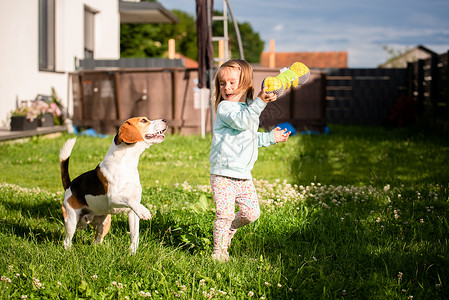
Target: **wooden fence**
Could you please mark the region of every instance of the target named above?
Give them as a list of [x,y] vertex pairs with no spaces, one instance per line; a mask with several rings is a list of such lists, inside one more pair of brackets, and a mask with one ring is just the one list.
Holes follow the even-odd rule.
[[413,96],[416,100],[418,111],[422,117],[434,123],[440,123],[448,131],[449,129],[449,51],[441,55],[437,55],[425,60],[420,60],[414,63],[408,63],[409,89],[409,95]]
[[328,123],[383,125],[387,124],[400,125],[405,125],[419,118],[433,126],[442,127],[444,131],[449,131],[449,52],[440,55],[436,55],[431,58],[413,63],[409,63],[407,69],[332,69],[326,70],[327,75],[326,90],[326,115]]
[[[403,69],[331,69],[319,71],[313,70],[309,83],[298,89],[291,89],[277,101],[269,105],[261,117],[261,126],[268,128],[282,122],[290,122],[298,130],[310,130],[322,132],[327,123],[380,125],[390,124],[405,125],[419,117],[431,123],[442,124],[445,130],[449,132],[449,53],[425,60],[421,60]],[[181,67],[147,68],[122,68],[118,65],[111,69],[95,70],[80,70],[72,74],[72,81],[74,104],[74,124],[83,127],[91,127],[102,132],[113,133],[119,123],[130,116],[141,114],[169,119],[174,132],[185,134],[195,134],[200,132],[200,124],[198,102],[194,95],[198,75],[196,69],[186,69]],[[257,92],[263,79],[267,76],[277,74],[278,70],[263,68],[254,68],[254,79]],[[210,132],[210,113],[206,112],[207,121],[206,132]],[[89,62],[85,62],[85,67],[89,68]]]
[[[191,134],[198,134],[202,132],[202,123],[206,132],[211,132],[211,111],[207,103],[204,113],[204,124],[201,118],[201,103],[197,92],[198,70],[182,68],[121,68],[86,70],[79,70],[71,74],[71,81],[73,96],[73,124],[81,128],[92,128],[99,132],[113,134],[121,123],[129,117],[143,115],[148,116],[152,119],[163,118],[167,119],[172,132],[186,135]],[[307,84],[295,90],[291,89],[282,96],[275,102],[269,104],[261,116],[260,125],[268,129],[282,122],[290,122],[298,131],[307,130],[322,132],[326,124],[324,104],[324,85],[325,77],[322,72],[312,71],[311,76]],[[254,83],[258,94],[262,81],[267,76],[279,74],[278,70],[263,68],[254,68]]]
[[351,124],[384,125],[388,121],[391,111],[392,106],[396,104],[401,97],[401,95],[408,94],[407,69],[327,69],[326,94],[326,114],[328,123]]

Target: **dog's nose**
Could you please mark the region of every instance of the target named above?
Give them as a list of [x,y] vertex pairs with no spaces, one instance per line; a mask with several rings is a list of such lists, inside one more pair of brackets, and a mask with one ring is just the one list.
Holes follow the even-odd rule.
[[163,120],[161,121],[166,123],[168,121],[165,119],[161,119]]

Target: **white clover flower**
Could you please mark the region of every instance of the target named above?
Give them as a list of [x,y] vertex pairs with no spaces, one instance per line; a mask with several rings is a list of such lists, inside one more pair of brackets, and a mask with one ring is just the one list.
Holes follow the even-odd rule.
[[11,283],[12,282],[11,279],[5,276],[1,276],[0,280],[7,283]]
[[248,294],[249,297],[253,297],[254,296],[254,292],[253,291],[249,291]]
[[36,288],[40,289],[44,289],[44,287],[42,283],[37,278],[33,277],[33,283]]

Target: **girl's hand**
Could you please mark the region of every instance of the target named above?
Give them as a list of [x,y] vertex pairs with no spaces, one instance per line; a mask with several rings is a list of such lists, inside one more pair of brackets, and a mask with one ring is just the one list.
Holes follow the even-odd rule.
[[276,143],[283,142],[287,141],[287,140],[291,133],[290,131],[288,132],[287,133],[287,129],[280,130],[282,129],[279,127],[275,127],[277,128],[273,129],[275,141]]
[[272,102],[276,100],[277,99],[277,95],[274,93],[267,93],[266,91],[267,87],[264,87],[264,89],[260,91],[257,97],[258,97],[266,103]]

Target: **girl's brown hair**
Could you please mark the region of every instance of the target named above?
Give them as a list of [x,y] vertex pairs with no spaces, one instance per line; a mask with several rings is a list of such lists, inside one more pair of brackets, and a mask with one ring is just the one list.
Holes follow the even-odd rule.
[[244,60],[240,59],[232,59],[222,64],[218,69],[215,76],[214,91],[214,97],[215,111],[217,111],[218,104],[223,100],[220,91],[220,75],[221,71],[225,68],[238,68],[240,71],[239,85],[236,93],[243,92],[247,94],[247,98],[253,99],[254,95],[253,69],[249,63]]

